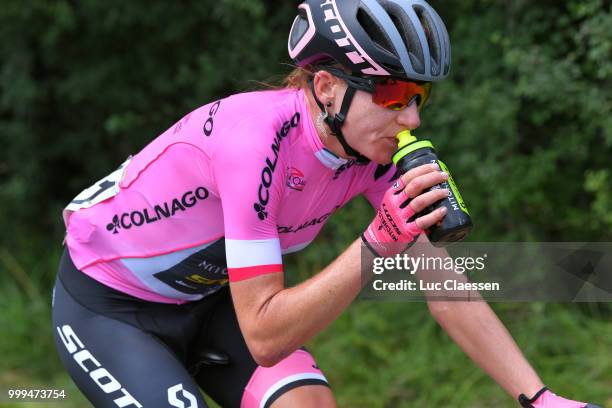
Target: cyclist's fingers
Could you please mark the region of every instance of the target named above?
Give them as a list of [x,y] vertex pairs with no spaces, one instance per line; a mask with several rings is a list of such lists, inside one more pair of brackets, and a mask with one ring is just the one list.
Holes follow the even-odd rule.
[[418,213],[422,211],[431,205],[439,201],[448,197],[449,191],[448,189],[436,189],[419,195],[410,201],[408,205],[414,213]]
[[442,220],[446,214],[447,211],[446,207],[442,207],[434,211],[423,216],[419,217],[414,221],[418,227],[424,230],[434,225]]
[[438,171],[432,171],[416,177],[411,180],[405,187],[404,191],[407,197],[415,198],[425,190],[436,185],[440,184],[444,182],[448,179],[448,174],[444,172]]
[[402,182],[404,186],[408,185],[413,179],[419,176],[432,172],[441,170],[437,163],[428,163],[430,164],[425,164],[414,168],[408,171],[399,177]]

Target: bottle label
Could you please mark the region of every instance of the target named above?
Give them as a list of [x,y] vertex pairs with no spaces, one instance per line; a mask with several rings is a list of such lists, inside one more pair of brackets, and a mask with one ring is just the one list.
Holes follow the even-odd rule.
[[456,185],[452,176],[447,166],[440,160],[437,161],[442,171],[446,172],[448,175],[448,183],[453,194],[460,209],[469,215],[469,212]]

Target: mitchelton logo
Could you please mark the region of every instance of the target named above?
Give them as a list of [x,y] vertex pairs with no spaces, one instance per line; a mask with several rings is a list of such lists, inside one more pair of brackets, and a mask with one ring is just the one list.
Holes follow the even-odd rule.
[[208,190],[204,187],[199,187],[194,190],[185,192],[180,198],[175,198],[171,201],[156,205],[152,209],[146,208],[114,215],[111,222],[106,227],[107,231],[117,234],[120,229],[129,229],[133,227],[139,227],[145,224],[150,224],[164,218],[169,218],[173,216],[178,212],[185,211],[195,205],[198,201],[202,201],[208,198],[209,194]]
[[261,181],[258,190],[258,200],[254,203],[253,207],[260,220],[266,219],[268,215],[266,209],[266,207],[269,201],[269,189],[272,183],[274,172],[276,168],[282,140],[288,135],[291,129],[297,127],[300,121],[300,113],[296,111],[290,120],[284,122],[281,127],[277,132],[272,145],[270,145],[273,156],[272,160],[270,156],[266,157],[265,164],[261,172]]

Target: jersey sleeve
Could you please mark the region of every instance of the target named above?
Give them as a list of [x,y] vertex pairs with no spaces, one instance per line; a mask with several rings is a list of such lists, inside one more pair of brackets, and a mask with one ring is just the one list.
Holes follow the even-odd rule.
[[232,128],[231,134],[218,135],[223,138],[212,157],[212,165],[214,177],[222,204],[225,236],[226,255],[230,282],[240,281],[261,275],[283,271],[280,241],[277,232],[277,214],[284,191],[284,178],[285,167],[279,154],[282,139],[272,126],[262,126],[261,123],[251,125],[247,123]]
[[379,208],[385,193],[393,184],[396,179],[399,178],[399,174],[396,168],[393,164],[384,165],[370,164],[367,169],[366,174],[367,181],[363,194],[368,200],[375,210]]

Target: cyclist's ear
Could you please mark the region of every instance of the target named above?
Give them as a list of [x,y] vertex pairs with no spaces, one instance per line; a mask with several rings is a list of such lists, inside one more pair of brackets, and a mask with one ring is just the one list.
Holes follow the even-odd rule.
[[314,78],[314,87],[317,97],[325,104],[330,101],[334,101],[338,87],[342,84],[341,80],[333,75],[329,72],[325,70],[320,70],[315,73]]

